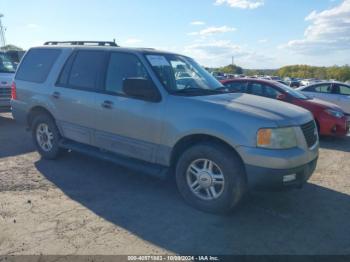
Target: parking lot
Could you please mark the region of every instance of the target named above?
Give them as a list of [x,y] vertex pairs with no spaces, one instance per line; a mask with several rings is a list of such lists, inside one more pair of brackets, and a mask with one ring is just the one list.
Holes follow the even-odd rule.
[[350,138],[332,138],[322,139],[319,163],[316,171],[309,184],[302,189],[288,192],[260,193],[251,194],[236,212],[229,216],[219,216],[206,214],[187,206],[181,198],[172,180],[164,181],[142,176],[121,168],[111,163],[98,160],[73,152],[68,153],[56,162],[41,160],[32,143],[30,134],[22,127],[16,124],[9,114],[0,114],[0,254],[7,254],[147,254],[277,254],[350,254]]

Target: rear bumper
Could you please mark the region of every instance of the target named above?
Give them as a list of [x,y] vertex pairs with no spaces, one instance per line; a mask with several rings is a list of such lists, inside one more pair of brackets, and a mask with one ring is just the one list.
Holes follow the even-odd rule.
[[0,113],[6,112],[10,112],[11,110],[11,108],[10,99],[8,99],[0,98]]
[[[318,157],[310,162],[301,166],[295,168],[285,169],[274,169],[254,166],[252,165],[246,165],[246,171],[248,179],[248,185],[250,189],[257,190],[267,189],[268,190],[290,188],[299,188],[303,186],[309,179],[312,175],[315,170],[317,163]],[[285,182],[284,181],[285,176],[291,175],[295,174],[295,179],[291,181]]]
[[29,124],[27,122],[27,112],[25,108],[20,102],[12,100],[11,102],[12,108],[12,115],[13,117],[16,121],[17,122],[21,124],[25,125]]
[[7,106],[0,106],[0,113],[4,113],[11,112],[11,107]]

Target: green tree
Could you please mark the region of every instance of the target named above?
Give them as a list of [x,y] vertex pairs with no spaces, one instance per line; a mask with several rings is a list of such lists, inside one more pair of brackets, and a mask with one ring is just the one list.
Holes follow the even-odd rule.
[[334,79],[340,81],[345,81],[350,79],[350,69],[349,65],[341,66],[323,67],[319,67],[304,65],[293,65],[291,66],[286,66],[279,69],[276,74],[281,77],[307,78],[330,79]]
[[0,50],[5,51],[13,50],[16,51],[22,51],[24,50],[20,47],[13,45],[9,44],[7,45],[6,45],[0,48]]
[[241,67],[234,65],[230,64],[230,65],[225,66],[217,69],[216,71],[217,71],[228,74],[241,74],[243,73],[243,69]]

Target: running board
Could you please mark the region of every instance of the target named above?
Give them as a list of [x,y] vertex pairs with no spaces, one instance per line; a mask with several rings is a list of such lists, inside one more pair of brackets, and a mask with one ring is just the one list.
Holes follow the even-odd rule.
[[123,156],[117,154],[102,150],[98,148],[91,146],[72,141],[64,139],[59,142],[59,147],[66,149],[79,152],[83,154],[87,155],[111,162],[131,170],[162,179],[166,179],[169,174],[169,168],[164,166],[158,165],[135,159]]

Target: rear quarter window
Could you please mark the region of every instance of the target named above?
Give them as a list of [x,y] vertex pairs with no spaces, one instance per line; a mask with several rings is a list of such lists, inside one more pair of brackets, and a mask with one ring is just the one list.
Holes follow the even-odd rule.
[[31,49],[26,55],[17,71],[15,79],[20,80],[37,83],[42,83],[46,81],[48,75],[61,52],[61,50],[57,49],[43,49]]

